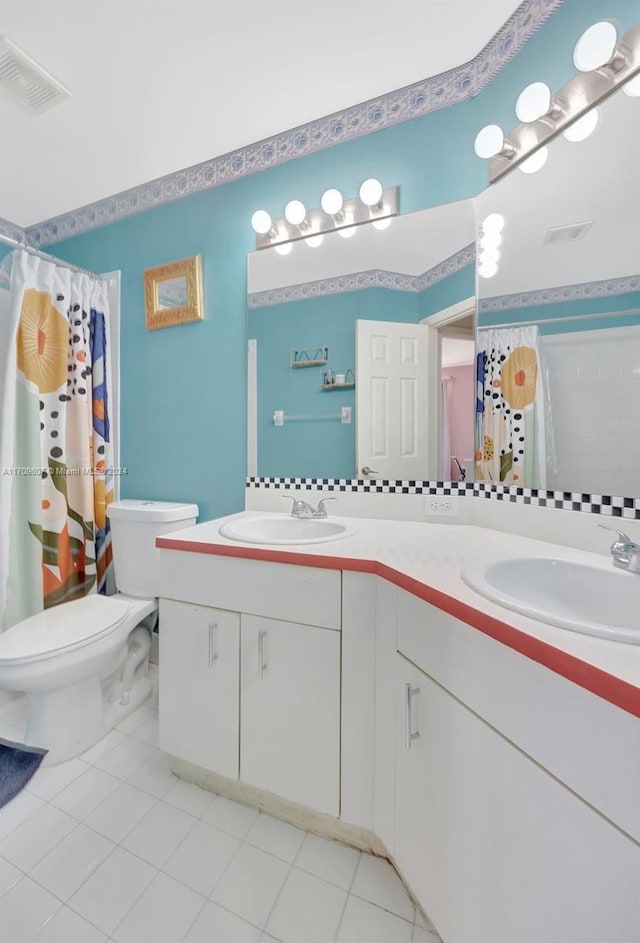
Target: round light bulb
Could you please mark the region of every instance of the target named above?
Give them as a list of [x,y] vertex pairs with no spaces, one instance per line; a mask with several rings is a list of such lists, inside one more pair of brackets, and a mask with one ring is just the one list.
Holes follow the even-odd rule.
[[361,200],[365,205],[370,207],[379,204],[383,190],[381,182],[375,178],[369,178],[362,183],[359,191],[359,195]]
[[493,213],[484,218],[481,224],[482,229],[485,234],[492,233],[501,233],[505,224],[505,220],[503,215],[499,213]]
[[498,267],[496,263],[487,263],[479,265],[478,272],[479,276],[485,278],[489,278],[494,277],[498,270]]
[[586,139],[594,130],[598,124],[599,116],[596,108],[591,108],[585,115],[575,122],[564,131],[563,135],[567,141],[574,143],[580,142]]
[[521,93],[516,102],[515,110],[517,116],[521,122],[531,122],[537,120],[547,114],[551,107],[551,90],[547,84],[542,82],[534,82],[526,87]]
[[617,31],[614,25],[607,21],[601,21],[588,28],[580,37],[574,49],[573,61],[575,66],[579,71],[586,72],[600,68],[609,62],[614,54],[617,41]]
[[292,200],[287,203],[284,211],[285,219],[292,225],[300,225],[304,220],[306,216],[306,207],[300,200]]
[[533,155],[525,160],[520,166],[521,171],[526,174],[533,174],[540,170],[546,163],[548,156],[548,148],[545,146],[536,151]]
[[385,218],[374,220],[371,225],[377,230],[381,231],[385,230],[390,226],[392,221],[392,217],[385,217]]
[[319,233],[308,237],[304,240],[307,245],[311,247],[317,247],[321,245],[324,237],[323,234]]
[[498,125],[492,124],[484,127],[478,132],[474,142],[474,149],[477,156],[483,159],[489,159],[500,153],[504,145],[504,132]]
[[357,226],[352,226],[350,227],[342,228],[337,231],[342,238],[346,239],[350,238],[354,236],[356,231]]
[[293,246],[292,242],[280,244],[275,246],[275,251],[279,254],[284,256],[289,254],[292,250]]
[[254,212],[251,219],[251,225],[255,232],[263,235],[269,232],[272,226],[272,220],[269,213],[263,210],[259,210]]
[[498,263],[500,256],[500,251],[496,248],[483,248],[479,256],[479,262],[481,265],[488,264],[488,265]]
[[328,215],[333,216],[337,214],[341,211],[343,204],[343,197],[341,192],[334,188],[332,188],[325,191],[321,198],[321,209]]
[[629,81],[623,86],[623,91],[627,96],[632,97],[640,97],[640,74]]
[[480,239],[480,246],[482,250],[489,249],[498,249],[502,243],[502,234],[496,231],[491,231],[483,234]]

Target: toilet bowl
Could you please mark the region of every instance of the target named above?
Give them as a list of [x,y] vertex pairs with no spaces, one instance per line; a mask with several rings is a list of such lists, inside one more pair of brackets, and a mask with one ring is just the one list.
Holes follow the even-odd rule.
[[155,537],[193,525],[198,515],[198,506],[165,502],[126,500],[111,504],[108,510],[111,524],[115,577],[119,592],[112,597],[94,594],[44,610],[16,625],[0,635],[0,690],[26,693],[28,698],[25,743],[49,750],[44,764],[53,766],[87,750],[150,696],[152,686],[148,676],[148,658],[152,631],[157,620],[159,589],[157,571],[158,553],[155,547]]

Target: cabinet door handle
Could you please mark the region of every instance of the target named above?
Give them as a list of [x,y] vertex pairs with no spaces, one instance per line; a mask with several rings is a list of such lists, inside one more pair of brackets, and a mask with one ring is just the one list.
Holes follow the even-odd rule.
[[267,633],[267,629],[260,629],[258,632],[258,666],[260,679],[262,679],[265,670],[267,666],[266,664],[265,657],[264,644]]
[[212,668],[215,662],[218,658],[217,634],[214,638],[214,634],[218,627],[218,623],[211,621],[208,627],[208,667]]
[[421,690],[417,687],[413,687],[410,683],[405,684],[406,700],[406,745],[407,749],[412,749],[412,742],[420,737],[419,731],[413,729],[413,697],[419,694]]

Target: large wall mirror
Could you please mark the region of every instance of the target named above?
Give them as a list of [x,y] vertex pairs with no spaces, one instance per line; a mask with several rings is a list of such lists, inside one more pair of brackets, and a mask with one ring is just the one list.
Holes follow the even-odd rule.
[[473,444],[475,277],[473,259],[475,228],[473,203],[469,200],[395,217],[383,229],[367,224],[325,236],[321,245],[313,247],[300,239],[285,256],[270,248],[248,254],[249,419],[249,473],[262,477],[363,478],[418,480],[459,477],[473,472]]
[[496,237],[496,217],[488,219],[488,277],[478,277],[478,429],[477,478],[507,484],[593,494],[640,497],[640,100],[618,91],[598,107],[598,125],[587,139],[572,143],[560,135],[549,147],[545,165],[533,175],[516,170],[478,196],[476,203],[478,226],[494,214],[504,217],[504,228]]

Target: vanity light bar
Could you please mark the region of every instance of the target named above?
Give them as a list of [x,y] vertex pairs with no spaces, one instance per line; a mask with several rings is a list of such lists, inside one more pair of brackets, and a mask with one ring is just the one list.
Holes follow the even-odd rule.
[[[592,71],[581,71],[556,93],[550,96],[548,112],[534,120],[524,121],[502,139],[502,146],[499,150],[499,136],[494,134],[490,143],[495,139],[492,153],[483,152],[484,137],[476,147],[476,154],[489,159],[489,182],[494,183],[511,170],[523,164],[552,140],[584,116],[618,89],[640,74],[640,24],[635,24],[617,43],[608,61]],[[519,111],[522,115],[522,94],[518,100],[521,104]],[[501,130],[498,125],[487,126]]]
[[[303,240],[315,240],[315,245],[319,244],[317,237],[327,233],[349,229],[365,224],[387,219],[398,215],[398,186],[393,186],[385,189],[379,184],[379,191],[372,186],[379,181],[368,180],[364,182],[371,185],[363,192],[364,184],[359,197],[344,200],[338,212],[332,215],[328,213],[321,207],[308,210],[300,222],[291,222],[289,218],[299,219],[299,214],[292,215],[289,211],[283,218],[270,221],[269,230],[261,232],[256,231],[256,249],[263,249]],[[254,216],[264,213],[264,219],[260,216],[258,228],[265,228],[267,213],[259,210]],[[363,202],[379,194],[378,202],[373,204]],[[290,201],[286,208],[291,209],[291,203],[296,203],[295,210],[304,205],[296,201]]]

